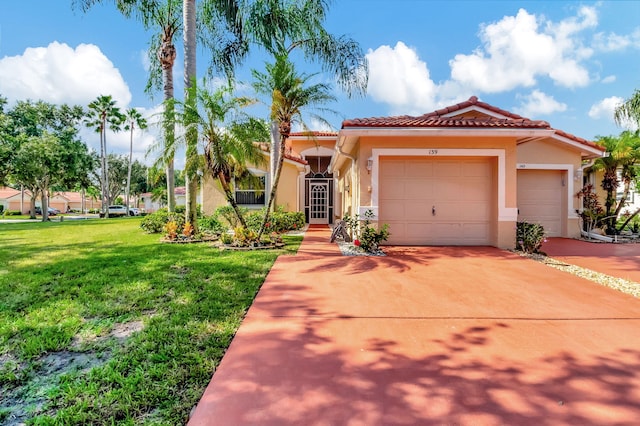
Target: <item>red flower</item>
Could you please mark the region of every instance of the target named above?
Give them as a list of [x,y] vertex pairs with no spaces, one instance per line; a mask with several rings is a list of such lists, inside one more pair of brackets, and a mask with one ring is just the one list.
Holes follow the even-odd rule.
[[359,247],[361,245],[360,241],[361,240],[355,239],[353,243],[354,243],[354,245]]

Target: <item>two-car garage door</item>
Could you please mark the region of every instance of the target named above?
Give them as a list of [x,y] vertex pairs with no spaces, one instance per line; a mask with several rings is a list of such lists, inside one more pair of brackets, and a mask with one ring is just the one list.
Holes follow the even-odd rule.
[[379,218],[381,222],[389,224],[391,235],[387,244],[408,245],[491,245],[493,242],[491,237],[495,222],[495,193],[494,162],[484,157],[465,157],[443,158],[421,157],[381,157],[379,172]]

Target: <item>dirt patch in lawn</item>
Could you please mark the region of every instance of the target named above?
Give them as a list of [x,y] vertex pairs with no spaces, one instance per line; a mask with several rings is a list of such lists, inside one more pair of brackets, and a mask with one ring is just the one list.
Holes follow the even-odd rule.
[[[47,353],[29,362],[19,362],[9,354],[0,355],[0,392],[2,396],[0,404],[0,423],[4,426],[15,426],[24,425],[28,419],[44,413],[48,394],[60,385],[60,381],[63,376],[72,373],[88,373],[91,369],[106,364],[111,358],[113,344],[109,346],[108,341],[115,342],[115,346],[122,346],[127,339],[144,328],[144,323],[139,320],[115,324],[110,332],[103,336],[98,336],[88,340],[78,336],[72,344],[70,350],[65,350]],[[82,345],[88,350],[79,350]],[[91,346],[98,349],[90,350]]]

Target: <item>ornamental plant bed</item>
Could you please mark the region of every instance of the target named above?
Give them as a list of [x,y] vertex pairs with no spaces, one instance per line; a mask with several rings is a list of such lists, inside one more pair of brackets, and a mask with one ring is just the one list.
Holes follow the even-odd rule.
[[219,247],[224,250],[247,251],[256,250],[260,250],[279,249],[284,247],[286,243],[275,243],[271,244],[263,244],[251,246],[235,246],[231,244],[221,244]]
[[177,244],[202,243],[200,242],[212,242],[220,240],[218,235],[211,235],[209,236],[193,237],[179,236],[172,238],[166,236],[161,238],[160,242],[164,243]]

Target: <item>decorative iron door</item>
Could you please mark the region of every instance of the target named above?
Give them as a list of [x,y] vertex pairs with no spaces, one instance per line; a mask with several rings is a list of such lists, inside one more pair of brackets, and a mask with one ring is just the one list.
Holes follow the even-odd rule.
[[328,224],[328,212],[329,198],[328,183],[311,183],[309,189],[310,193],[309,214],[309,224]]

